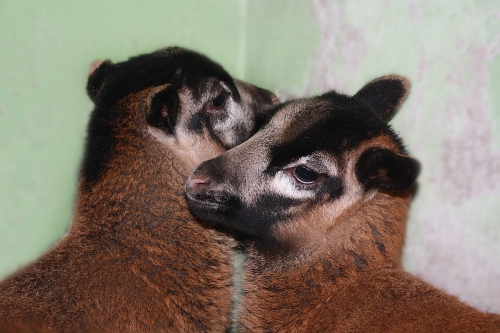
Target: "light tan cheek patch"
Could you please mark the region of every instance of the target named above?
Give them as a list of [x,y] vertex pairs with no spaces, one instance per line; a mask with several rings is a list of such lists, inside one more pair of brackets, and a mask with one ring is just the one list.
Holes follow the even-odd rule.
[[170,136],[166,134],[161,130],[150,126],[148,126],[148,134],[165,146],[185,167],[187,173],[194,171],[198,165],[205,161],[216,157],[225,152],[225,149],[211,139],[208,133],[200,134],[195,134],[185,133],[181,131],[174,136]]
[[363,196],[360,192],[358,195],[345,195],[333,201],[316,203],[313,207],[309,207],[306,209],[302,208],[302,213],[301,214],[297,208],[297,218],[293,219],[284,223],[278,228],[276,230],[277,234],[288,237],[292,236],[299,239],[305,237],[309,238],[313,236],[316,237],[319,235],[326,235],[331,228],[334,227],[336,219],[340,216],[352,206],[363,198]]
[[[273,227],[272,232],[277,242],[294,253],[294,260],[298,263],[305,260],[307,261],[317,253],[321,252],[322,248],[327,247],[331,236],[329,232],[334,225],[339,211],[334,202],[330,203],[320,203],[313,207],[300,207],[295,210],[296,218],[281,222]],[[300,211],[304,212],[301,215]]]

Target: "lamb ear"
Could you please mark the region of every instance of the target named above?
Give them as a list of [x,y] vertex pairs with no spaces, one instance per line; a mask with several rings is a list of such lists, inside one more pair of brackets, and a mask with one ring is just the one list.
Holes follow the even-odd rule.
[[147,103],[148,110],[147,111],[147,120],[150,125],[160,128],[170,134],[174,133],[178,112],[180,105],[178,93],[174,86],[170,84],[164,84],[166,85],[159,86],[152,89],[148,96]]
[[88,75],[87,87],[86,87],[88,95],[94,103],[99,92],[102,87],[107,76],[115,70],[114,64],[109,60],[104,61],[96,60],[91,64]]
[[387,190],[405,190],[410,188],[415,181],[420,171],[420,163],[416,160],[410,157],[398,154],[388,149],[376,148],[372,148],[365,151],[360,157],[356,165],[356,175],[361,184],[367,189],[376,188]]
[[354,96],[355,97],[363,100],[371,106],[383,120],[388,121],[390,120],[397,110],[407,97],[410,91],[411,85],[410,81],[405,77],[394,75],[381,77],[370,82],[360,89]]

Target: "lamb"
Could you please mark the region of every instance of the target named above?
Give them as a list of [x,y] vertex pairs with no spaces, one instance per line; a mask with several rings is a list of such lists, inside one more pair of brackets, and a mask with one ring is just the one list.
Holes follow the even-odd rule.
[[223,233],[207,227],[190,213],[185,197],[183,186],[190,172],[202,161],[214,157],[246,139],[254,133],[271,107],[280,101],[272,93],[231,77],[220,65],[197,53],[177,47],[171,47],[114,64],[110,61],[96,61],[90,68],[87,91],[95,106],[90,118],[84,156],[81,168],[73,221],[66,235],[55,246],[33,263],[19,270],[0,283],[0,332],[222,332],[230,326],[231,318],[233,240]]
[[276,108],[274,116],[251,139],[212,160],[202,163],[190,176],[186,184],[187,197],[193,212],[203,219],[232,228],[248,242],[248,261],[245,270],[245,290],[239,323],[243,332],[500,332],[500,315],[483,313],[404,271],[401,265],[401,255],[412,186],[420,172],[419,162],[408,155],[402,141],[387,123],[408,95],[410,84],[406,78],[392,75],[379,78],[367,84],[353,96],[346,96],[332,91],[317,97],[288,102]]

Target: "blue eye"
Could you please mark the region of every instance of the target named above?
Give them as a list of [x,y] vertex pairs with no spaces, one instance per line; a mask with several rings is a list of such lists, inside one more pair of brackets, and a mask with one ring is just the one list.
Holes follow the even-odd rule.
[[304,184],[311,184],[313,183],[319,179],[319,174],[316,172],[304,166],[297,166],[294,170],[294,175],[296,179],[300,182]]

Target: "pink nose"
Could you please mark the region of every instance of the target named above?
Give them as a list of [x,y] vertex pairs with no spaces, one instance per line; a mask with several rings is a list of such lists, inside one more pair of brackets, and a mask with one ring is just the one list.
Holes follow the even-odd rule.
[[193,188],[206,187],[210,185],[210,179],[196,178],[189,178],[187,183],[187,187],[189,188]]

